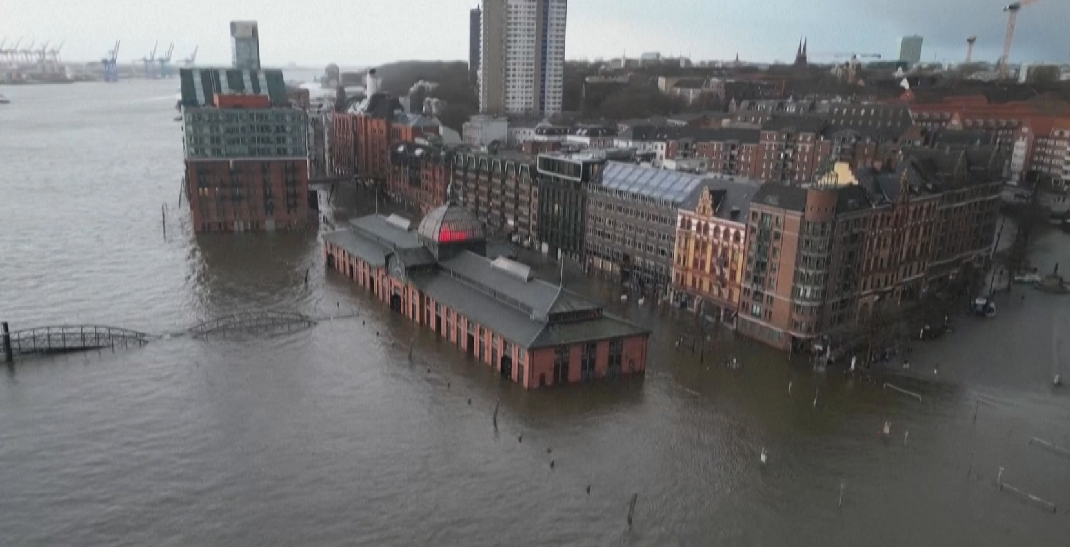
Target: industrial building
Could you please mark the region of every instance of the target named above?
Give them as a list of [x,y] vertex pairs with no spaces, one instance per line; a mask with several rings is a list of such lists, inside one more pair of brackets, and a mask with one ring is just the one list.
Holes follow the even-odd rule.
[[466,208],[450,202],[426,214],[414,233],[408,219],[372,215],[353,220],[348,228],[326,235],[325,258],[328,268],[339,272],[376,296],[378,300],[416,324],[424,326],[504,377],[530,389],[645,372],[650,332],[604,312],[602,306],[560,286],[536,278],[527,265],[500,257],[492,260],[486,257],[486,237],[481,222]]
[[315,218],[316,196],[309,188],[308,175],[307,116],[304,111],[293,107],[288,100],[282,72],[278,70],[199,69],[181,69],[180,77],[185,163],[185,194],[191,207],[194,232],[264,230],[302,227]]

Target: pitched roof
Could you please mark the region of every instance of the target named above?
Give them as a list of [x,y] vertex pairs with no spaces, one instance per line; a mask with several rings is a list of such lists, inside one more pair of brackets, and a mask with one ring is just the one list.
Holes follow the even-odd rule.
[[[709,188],[721,196],[720,201],[716,202],[714,216],[723,219],[732,220],[732,210],[738,210],[737,220],[744,221],[748,214],[751,203],[757,193],[762,186],[761,182],[756,180],[738,177],[715,176],[703,180],[703,188]],[[679,207],[683,210],[694,211],[697,207],[703,192],[697,191]]]
[[600,174],[598,185],[607,190],[624,192],[638,195],[651,199],[671,202],[677,205],[686,201],[700,186],[703,180],[702,176],[682,172],[666,170],[628,163],[608,161]]
[[814,116],[775,116],[762,125],[762,131],[793,131],[805,133],[819,133],[823,130],[827,123],[824,117]]
[[340,229],[324,235],[324,240],[343,249],[349,254],[359,257],[370,265],[376,267],[384,267],[386,263],[386,257],[389,251],[385,246],[361,236],[348,229]]
[[469,251],[465,251],[440,263],[442,268],[453,273],[462,278],[466,278],[494,291],[504,300],[516,302],[532,314],[538,316],[572,311],[600,309],[600,305],[572,292],[538,279],[525,280],[493,266],[489,259]]
[[767,205],[773,207],[800,212],[804,211],[806,207],[807,197],[807,190],[803,188],[775,182],[768,182],[761,186],[752,199],[753,204]]
[[242,70],[230,68],[200,68],[194,69],[184,68],[179,70],[181,104],[185,107],[209,106],[214,104],[214,95],[219,94],[248,94],[267,96],[273,108],[288,105],[287,91],[282,71],[277,69],[257,70]]
[[387,217],[376,215],[370,215],[351,220],[350,224],[356,229],[357,233],[388,248],[399,249],[408,249],[423,248],[422,244],[415,233],[401,228],[387,221]]

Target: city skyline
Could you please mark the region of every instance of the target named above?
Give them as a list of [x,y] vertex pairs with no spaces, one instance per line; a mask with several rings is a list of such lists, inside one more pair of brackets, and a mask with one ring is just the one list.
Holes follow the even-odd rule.
[[[313,11],[301,5],[264,3],[241,0],[221,3],[191,0],[179,11],[172,3],[117,1],[100,4],[42,0],[30,3],[0,0],[0,38],[7,38],[6,48],[21,37],[22,45],[65,42],[61,57],[73,61],[97,61],[117,39],[122,40],[119,62],[128,63],[148,55],[157,39],[162,46],[175,41],[175,60],[185,58],[197,46],[200,65],[226,65],[231,60],[228,27],[230,20],[257,20],[264,35],[261,46],[265,66],[337,64],[358,67],[400,60],[468,60],[468,11],[479,4],[478,0],[445,0],[430,2],[415,0],[369,0],[358,3],[335,3]],[[670,8],[651,0],[621,3],[608,0],[570,1],[566,56],[569,60],[640,56],[643,52],[656,51],[665,56],[688,56],[693,60],[730,60],[738,53],[743,61],[790,62],[800,36],[809,36],[811,62],[834,62],[834,54],[878,53],[889,60],[897,56],[900,37],[915,34],[925,37],[924,61],[961,62],[965,56],[967,36],[978,35],[974,60],[995,62],[1002,48],[1007,17],[1000,11],[1006,0],[948,0],[937,3],[920,0],[904,0],[893,5],[859,5],[848,0],[821,0],[808,4],[771,0],[759,4],[722,1],[679,0]],[[1070,4],[1044,0],[1021,10],[1010,62],[1066,62],[1067,43],[1058,26],[1070,16]],[[354,21],[341,32],[332,25],[345,20]],[[828,32],[831,24],[838,25],[835,33]],[[396,39],[403,30],[407,39]]]

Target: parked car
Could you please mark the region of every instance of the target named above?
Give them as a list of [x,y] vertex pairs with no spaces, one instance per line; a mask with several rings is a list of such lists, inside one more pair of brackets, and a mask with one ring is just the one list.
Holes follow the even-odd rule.
[[983,296],[975,299],[971,306],[971,311],[977,315],[990,318],[996,316],[996,305],[993,299],[989,297],[983,297]]
[[1035,273],[1026,273],[1014,276],[1014,282],[1018,283],[1031,284],[1035,284],[1041,282],[1042,278],[1039,274]]

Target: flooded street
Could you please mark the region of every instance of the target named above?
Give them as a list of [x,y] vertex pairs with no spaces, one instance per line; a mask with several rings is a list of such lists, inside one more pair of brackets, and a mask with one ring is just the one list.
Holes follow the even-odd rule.
[[[1052,371],[1070,371],[1070,301],[1016,286],[994,319],[959,318],[955,333],[914,348],[911,368],[893,377],[814,373],[808,365],[723,331],[714,332],[707,353],[678,350],[674,343],[695,321],[672,310],[619,302],[612,288],[571,273],[565,283],[596,286],[614,311],[654,329],[646,378],[527,392],[387,309],[337,274],[324,271],[319,233],[192,235],[187,209],[178,205],[183,153],[179,125],[172,121],[177,80],[0,88],[13,102],[0,110],[0,316],[15,329],[57,324],[103,324],[165,335],[142,348],[26,360],[4,369],[0,382],[0,546],[265,545],[771,545],[830,546],[885,545],[1066,546],[1070,535],[1070,459],[1029,445],[1033,436],[1070,448],[1070,388],[1051,389]],[[239,310],[294,311],[323,319],[313,328],[285,335],[197,339],[181,335],[192,326]],[[1052,231],[1040,237],[1036,262],[1041,271],[1070,267],[1070,236]],[[1001,466],[1005,483],[1056,504],[1055,513],[995,485]],[[885,380],[921,394],[921,402],[882,387]],[[629,498],[638,492],[633,526],[626,525]],[[744,365],[738,371],[723,366],[733,356]],[[499,397],[498,429],[490,419]]]

